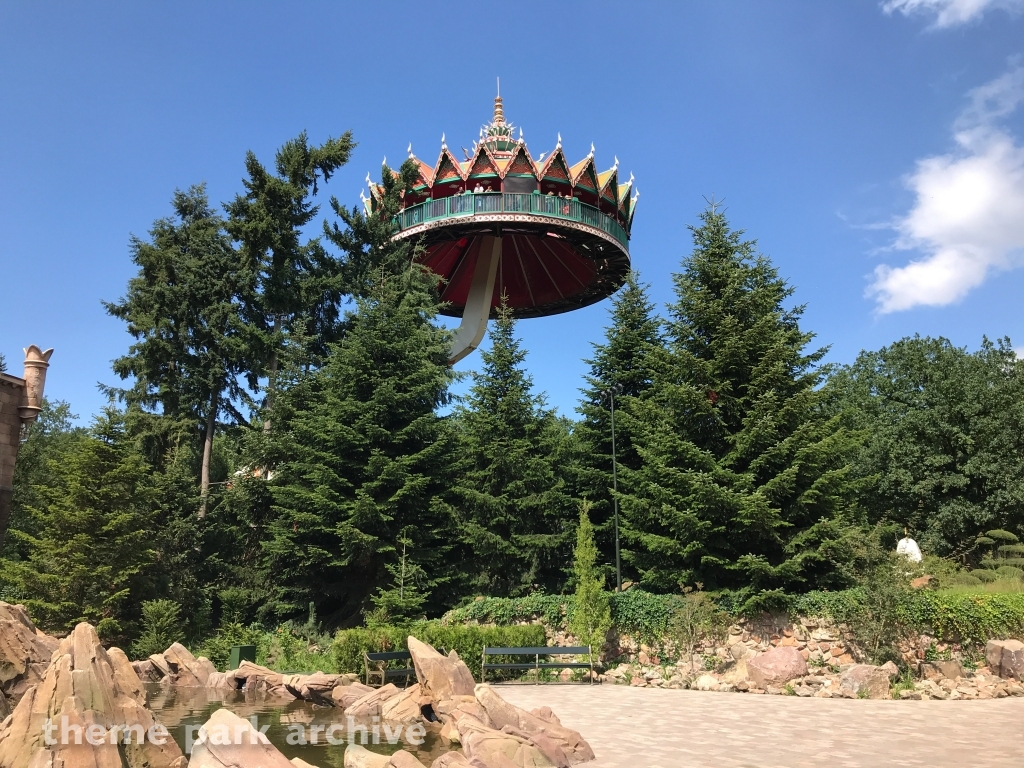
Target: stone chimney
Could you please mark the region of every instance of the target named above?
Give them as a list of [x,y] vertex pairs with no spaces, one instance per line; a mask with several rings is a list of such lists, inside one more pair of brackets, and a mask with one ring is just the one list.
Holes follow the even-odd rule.
[[2,549],[11,515],[14,469],[24,427],[34,422],[41,411],[46,374],[53,349],[42,351],[38,346],[32,345],[25,349],[24,378],[0,373],[0,549]]

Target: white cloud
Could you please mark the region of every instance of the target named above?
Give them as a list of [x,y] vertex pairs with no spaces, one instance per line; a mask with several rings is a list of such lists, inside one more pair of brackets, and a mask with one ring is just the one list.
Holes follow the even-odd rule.
[[924,13],[935,16],[933,28],[945,28],[967,23],[981,17],[987,10],[997,8],[1013,12],[1024,8],[1024,0],[886,0],[882,5],[883,10],[888,14],[898,11],[906,16],[916,13]]
[[1017,67],[995,80],[970,92],[971,103],[956,123],[954,137],[958,148],[952,153],[923,159],[905,182],[916,198],[911,210],[893,224],[898,234],[894,247],[901,250],[919,250],[925,255],[901,267],[877,266],[867,295],[874,297],[882,314],[923,306],[941,306],[954,303],[985,281],[992,272],[1016,267],[1024,254],[1024,147],[995,121],[1011,113],[1024,99],[1024,67]]

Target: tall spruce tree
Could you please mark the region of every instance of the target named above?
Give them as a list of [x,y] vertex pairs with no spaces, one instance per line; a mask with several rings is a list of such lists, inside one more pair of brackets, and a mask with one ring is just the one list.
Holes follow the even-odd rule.
[[279,617],[300,615],[312,601],[329,626],[354,622],[367,607],[371,595],[390,580],[388,565],[400,563],[402,539],[413,541],[406,551],[407,564],[426,576],[418,586],[426,592],[447,579],[447,554],[454,538],[451,509],[443,500],[453,459],[453,440],[436,410],[446,404],[453,374],[447,363],[449,334],[434,324],[436,307],[435,278],[413,265],[397,276],[383,272],[367,297],[359,299],[343,339],[331,345],[322,366],[308,373],[301,367],[283,371],[282,385],[273,407],[270,438],[272,513],[263,544],[265,573],[277,586],[274,611]]
[[490,328],[491,348],[481,354],[483,369],[475,374],[471,391],[456,413],[462,466],[456,491],[460,513],[460,528],[466,553],[465,571],[471,588],[493,595],[517,595],[536,587],[557,591],[564,579],[576,514],[564,480],[555,469],[567,438],[567,424],[544,406],[543,397],[533,394],[531,377],[522,369],[525,355],[515,334],[515,322],[504,302]]
[[276,154],[274,172],[269,171],[252,152],[247,153],[245,165],[248,177],[243,180],[245,191],[224,207],[228,215],[227,230],[238,243],[242,263],[250,275],[254,289],[246,305],[248,321],[258,330],[261,341],[260,364],[253,373],[269,378],[268,393],[274,390],[280,354],[286,336],[300,323],[308,333],[318,354],[325,354],[327,344],[339,337],[340,301],[344,291],[338,261],[328,254],[319,239],[305,237],[302,230],[317,215],[319,208],[312,202],[320,182],[329,180],[335,171],[347,162],[355,145],[349,131],[337,139],[330,138],[319,146],[311,145],[304,131],[295,139],[286,142]]
[[[622,388],[616,396],[616,407],[621,409],[624,398],[639,397],[647,392],[652,382],[651,353],[662,344],[660,323],[647,296],[647,285],[641,283],[637,272],[629,272],[623,289],[614,297],[604,343],[595,344],[593,357],[586,361],[590,367],[578,410],[582,417],[574,430],[581,452],[577,463],[576,492],[591,501],[590,515],[605,572],[614,567],[614,521],[612,497],[612,439],[610,402],[604,395],[614,384]],[[615,440],[617,466],[638,469],[641,463],[626,423],[617,418]],[[637,577],[627,570],[626,578]]]
[[175,448],[195,449],[199,459],[199,514],[205,513],[210,486],[210,471],[214,439],[223,413],[234,423],[245,420],[236,406],[248,399],[240,383],[252,367],[252,334],[242,315],[242,307],[250,288],[221,219],[209,205],[203,184],[175,192],[173,199],[174,217],[157,220],[150,232],[151,242],[132,237],[132,258],[140,272],[130,280],[126,296],[116,303],[105,303],[107,312],[127,323],[129,332],[136,340],[127,353],[113,362],[113,370],[123,379],[133,379],[131,388],[114,391],[128,404],[128,429],[148,447],[147,454],[152,462],[160,467]]
[[642,462],[639,469],[625,469],[622,505],[629,545],[624,556],[640,575],[643,585],[671,591],[681,582],[713,589],[733,589],[754,602],[771,599],[778,591],[841,586],[843,545],[848,530],[841,518],[853,437],[821,411],[822,349],[805,351],[814,334],[800,330],[801,305],[788,310],[784,305],[793,291],[741,231],[731,231],[724,214],[713,203],[701,215],[702,226],[691,228],[695,247],[674,279],[676,301],[669,306],[665,349],[653,354],[654,382],[647,395],[626,402],[622,416]]

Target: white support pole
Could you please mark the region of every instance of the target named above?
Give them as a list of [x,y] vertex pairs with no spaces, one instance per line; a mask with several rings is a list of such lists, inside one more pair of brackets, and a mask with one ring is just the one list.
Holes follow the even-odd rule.
[[453,342],[449,362],[453,364],[464,358],[478,347],[486,331],[493,295],[495,281],[502,251],[502,237],[489,235],[483,237],[479,251],[461,323],[456,332]]

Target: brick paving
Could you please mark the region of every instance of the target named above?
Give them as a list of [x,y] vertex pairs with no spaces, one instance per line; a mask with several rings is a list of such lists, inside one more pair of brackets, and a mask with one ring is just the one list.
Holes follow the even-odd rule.
[[549,705],[565,725],[579,730],[592,746],[598,759],[586,768],[673,768],[713,766],[717,768],[802,768],[877,768],[887,766],[928,766],[932,768],[1024,767],[1024,697],[970,701],[878,701],[835,699],[807,699],[795,697],[634,688],[610,685],[496,685],[503,698],[526,709]]

